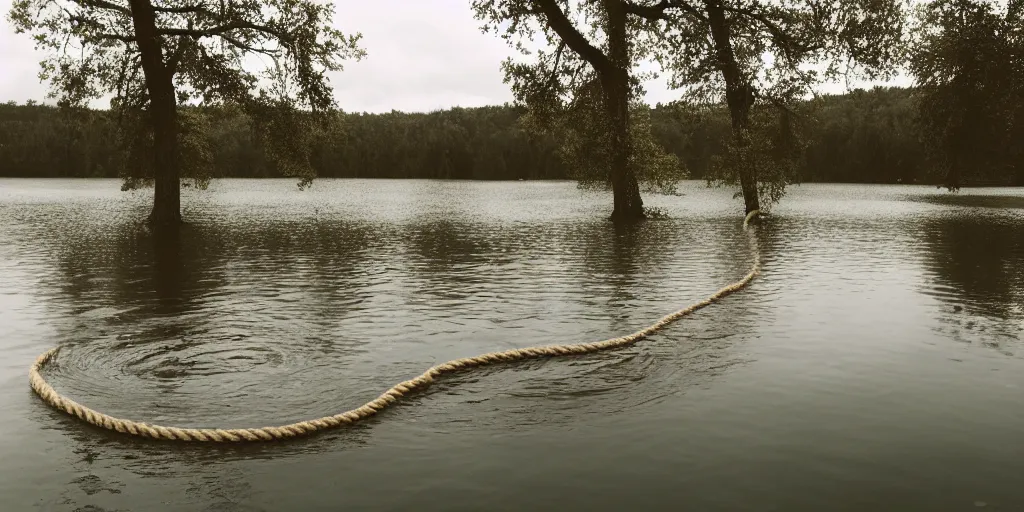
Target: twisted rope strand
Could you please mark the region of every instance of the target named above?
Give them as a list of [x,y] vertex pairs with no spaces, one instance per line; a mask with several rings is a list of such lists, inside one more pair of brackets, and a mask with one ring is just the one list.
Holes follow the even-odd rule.
[[285,425],[256,428],[216,429],[183,428],[157,425],[113,417],[82,405],[56,391],[41,375],[41,371],[58,353],[59,347],[52,348],[40,355],[30,369],[29,378],[32,389],[48,404],[95,426],[127,434],[161,440],[220,442],[270,441],[299,437],[324,430],[352,424],[374,415],[412,392],[428,387],[440,376],[465,369],[505,362],[545,357],[554,357],[584,354],[631,345],[663,329],[670,324],[747,286],[759,272],[760,262],[755,239],[750,235],[749,222],[760,213],[755,210],[746,215],[743,223],[753,255],[752,269],[742,279],[726,286],[707,298],[663,317],[655,323],[637,332],[616,338],[588,343],[540,346],[515,349],[452,360],[430,368],[417,377],[397,384],[373,400],[357,408],[334,415]]

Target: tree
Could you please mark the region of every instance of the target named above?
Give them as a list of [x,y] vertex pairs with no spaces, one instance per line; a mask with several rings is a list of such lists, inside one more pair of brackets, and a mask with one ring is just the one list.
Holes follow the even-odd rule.
[[[530,131],[524,118],[532,116],[525,107],[507,105],[473,108],[455,108],[427,113],[343,114],[338,125],[343,128],[313,139],[309,150],[312,169],[319,177],[506,180],[583,179],[604,183],[608,176],[586,175],[588,167],[572,160],[601,152],[584,137]],[[791,107],[801,112],[814,112],[801,121],[801,132],[806,134],[797,159],[796,180],[808,182],[884,183],[926,183],[944,179],[943,175],[928,175],[935,162],[929,160],[922,123],[916,118],[921,92],[913,88],[879,87],[833,95],[823,95]],[[118,133],[127,134],[116,112],[106,110],[72,111],[45,105],[20,105],[0,103],[0,176],[47,177],[117,177],[124,162],[131,160],[130,145],[118,145]],[[644,162],[662,148],[683,163],[693,179],[710,179],[717,175],[732,136],[729,107],[721,104],[697,111],[676,103],[632,110],[630,131],[643,133],[649,120],[651,150],[635,144],[633,153],[641,170],[652,165]],[[182,141],[183,172],[197,178],[212,169],[216,177],[264,178],[279,172],[256,137],[246,113],[234,108],[183,107],[181,125],[192,133]],[[1011,135],[991,169],[1016,169],[1020,179],[1024,137]],[[579,125],[572,133],[586,133],[595,123],[565,122]],[[1010,184],[1014,174],[993,171],[990,175]],[[1019,121],[1014,121],[1013,130],[1024,128]],[[780,136],[779,129],[766,134]]]
[[[629,2],[622,0],[579,2],[567,0],[473,0],[473,7],[485,30],[499,31],[506,40],[514,41],[525,54],[530,53],[523,43],[537,34],[537,25],[548,47],[536,52],[536,61],[524,64],[510,59],[502,65],[516,98],[530,108],[527,127],[553,129],[565,140],[560,152],[573,170],[573,175],[584,183],[603,182],[609,184],[613,192],[612,220],[632,220],[645,217],[638,181],[669,187],[680,174],[678,161],[672,155],[667,155],[651,141],[648,124],[634,122],[630,112],[638,107],[635,99],[642,90],[636,77],[631,75],[639,50],[634,40],[637,19],[630,14]],[[594,170],[604,176],[594,180]]]
[[[315,115],[329,112],[335,103],[325,73],[341,69],[340,60],[364,55],[357,45],[360,35],[346,36],[332,27],[333,5],[327,0],[15,0],[9,17],[19,33],[30,32],[39,47],[51,53],[42,63],[41,79],[51,81],[52,93],[64,106],[80,106],[92,99],[112,95],[111,107],[140,124],[126,125],[139,154],[152,157],[127,174],[136,179],[151,164],[155,191],[151,221],[160,224],[180,223],[181,135],[202,127],[204,122],[189,115],[183,121],[178,107],[189,102],[237,105],[250,114],[259,133],[279,152],[287,172],[300,175],[308,165],[308,154],[302,150],[302,135],[309,121],[295,109],[310,109]],[[272,63],[257,71],[247,71],[243,62],[254,57],[266,58]],[[141,125],[150,128],[145,136],[134,136]]]
[[[799,153],[798,148],[786,146],[797,143],[797,138],[778,134],[791,129],[799,116],[792,106],[795,100],[807,96],[817,82],[859,72],[870,78],[877,78],[898,63],[902,48],[905,0],[662,0],[630,4],[630,11],[654,25],[649,33],[660,34],[660,50],[656,54],[663,67],[671,72],[673,86],[684,89],[688,99],[703,103],[724,103],[729,107],[733,137],[723,168],[738,176],[747,213],[768,206],[781,197],[794,165],[792,157]],[[761,204],[760,194],[768,193],[768,204]]]
[[994,2],[979,0],[937,0],[919,7],[914,33],[914,52],[909,67],[918,87],[919,103],[918,117],[934,161],[942,174],[941,183],[950,190],[956,191],[967,181],[974,180],[1024,183],[1023,143],[1024,137],[1024,0],[1011,0],[1002,11]]
[[912,89],[876,87],[870,90],[856,90],[844,95],[824,95],[815,100],[814,122],[807,141],[807,147],[801,162],[800,180],[808,181],[886,183],[914,183],[925,179],[925,155],[918,126],[913,117],[918,106]]

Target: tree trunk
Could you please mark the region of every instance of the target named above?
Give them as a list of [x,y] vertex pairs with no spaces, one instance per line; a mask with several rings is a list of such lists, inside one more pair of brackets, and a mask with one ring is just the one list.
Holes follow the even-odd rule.
[[156,31],[155,12],[149,0],[130,0],[133,23],[150,100],[150,114],[154,139],[154,203],[150,221],[159,225],[172,225],[181,223],[180,206],[180,189],[177,130],[177,113],[172,71],[164,64],[161,36]]
[[951,191],[959,191],[961,187],[961,170],[962,168],[960,152],[958,150],[950,160],[950,165],[945,180],[946,188]]
[[[719,68],[726,83],[726,100],[730,110],[733,134],[738,149],[744,154],[749,144],[747,133],[749,126],[749,114],[754,102],[753,90],[740,73],[731,42],[730,30],[721,0],[704,0],[710,26],[715,44]],[[745,213],[760,209],[756,169],[741,162],[738,172],[745,205]]]
[[610,178],[612,185],[614,206],[611,218],[616,221],[630,221],[644,218],[643,204],[632,163],[629,130],[629,81],[628,66],[630,61],[628,51],[626,19],[627,15],[624,3],[620,0],[604,0],[607,19],[606,29],[610,66],[599,70],[604,97],[605,110],[607,115],[612,156]]

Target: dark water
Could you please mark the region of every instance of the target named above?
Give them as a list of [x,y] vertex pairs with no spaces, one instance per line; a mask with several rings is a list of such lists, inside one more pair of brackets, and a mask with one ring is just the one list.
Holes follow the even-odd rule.
[[136,221],[146,213],[147,193],[119,193],[117,181],[0,180],[0,507],[4,511],[527,510],[1024,510],[1024,191],[988,189],[948,196],[926,187],[808,186],[794,188],[758,235],[765,272],[750,288],[629,349],[580,358],[520,364],[457,376],[363,424],[297,442],[241,446],[186,445],[143,441],[101,431],[54,412],[30,393],[25,372],[37,354],[56,344],[65,347],[48,377],[59,391],[109,414],[174,425],[234,427],[278,424],[346,410],[439,361],[487,351],[545,343],[592,341],[632,331],[741,277],[750,262],[732,192],[688,184],[683,197],[649,197],[672,217],[623,230],[604,222],[609,199],[564,183],[474,183],[324,180],[302,193],[289,181],[227,181],[185,196],[188,225],[177,240],[155,241]]

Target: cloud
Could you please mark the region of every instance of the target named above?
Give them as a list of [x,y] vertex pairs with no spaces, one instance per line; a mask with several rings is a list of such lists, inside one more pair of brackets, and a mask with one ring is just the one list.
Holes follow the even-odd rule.
[[39,62],[44,55],[34,50],[34,43],[27,34],[15,34],[14,29],[6,19],[11,6],[11,0],[0,0],[0,101],[6,102],[12,100],[19,102],[23,102],[30,99],[41,101],[45,98],[47,87],[38,80]]
[[468,0],[392,0],[373,2],[362,0],[338,0],[336,17],[338,28],[344,31],[361,31],[364,36],[363,45],[369,55],[362,61],[348,64],[343,72],[330,76],[339,104],[347,111],[429,110],[459,105],[466,107],[500,103],[513,100],[509,88],[502,81],[501,62],[513,52],[500,38],[480,32],[480,22],[474,19]]
[[[474,19],[468,0],[336,0],[335,26],[346,33],[362,32],[362,44],[368,54],[364,61],[347,63],[344,71],[329,76],[340,106],[347,111],[383,112],[392,110],[423,111],[454,106],[478,106],[512,101],[510,89],[503,82],[500,64],[514,52],[498,37],[480,32],[480,22]],[[6,19],[12,0],[0,0],[0,10],[4,15],[0,28],[0,101],[44,100],[48,86],[38,81],[38,63],[45,55],[35,50],[33,42],[27,34],[16,34]]]
[[[330,79],[340,107],[348,112],[426,111],[457,106],[469,107],[504,103],[513,99],[500,69],[501,62],[516,52],[494,34],[485,34],[480,31],[480,22],[474,19],[469,0],[336,0],[335,26],[346,33],[361,32],[364,37],[362,43],[368,54],[363,61],[346,63],[344,71],[331,74]],[[48,86],[38,81],[38,62],[45,56],[34,49],[34,44],[26,34],[16,34],[5,18],[12,0],[0,0],[0,10],[4,15],[0,24],[0,101],[44,100]],[[662,78],[647,85],[649,103],[666,102],[678,98],[678,93],[668,90]],[[106,100],[94,106],[106,106]]]

